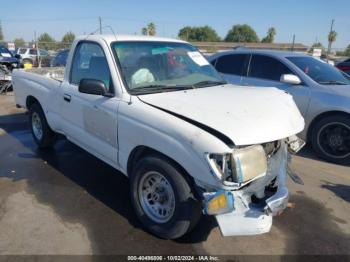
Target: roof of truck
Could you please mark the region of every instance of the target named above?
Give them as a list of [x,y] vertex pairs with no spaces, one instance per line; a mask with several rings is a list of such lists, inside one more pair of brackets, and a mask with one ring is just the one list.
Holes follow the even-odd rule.
[[77,37],[76,39],[79,40],[95,40],[103,38],[108,43],[116,41],[152,41],[173,42],[178,42],[185,43],[187,42],[178,39],[159,37],[153,36],[133,35],[122,35],[118,34],[114,35],[110,34],[105,34],[99,35],[101,34],[97,34],[95,35],[82,35]]

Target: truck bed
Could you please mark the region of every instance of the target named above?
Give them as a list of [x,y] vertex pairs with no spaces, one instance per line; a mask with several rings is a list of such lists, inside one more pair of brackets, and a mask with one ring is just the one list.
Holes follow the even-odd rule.
[[27,69],[24,71],[39,75],[54,79],[54,80],[63,81],[65,69],[65,67],[46,67],[42,68],[37,68]]

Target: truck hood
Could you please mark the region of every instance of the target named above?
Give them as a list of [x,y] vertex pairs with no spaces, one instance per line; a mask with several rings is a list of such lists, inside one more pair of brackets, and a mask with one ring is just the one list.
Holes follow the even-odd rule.
[[278,140],[298,133],[302,131],[304,127],[304,120],[296,106],[292,97],[284,92],[275,88],[261,88],[242,86],[229,85],[226,85],[180,91],[151,94],[139,96],[140,100],[150,105],[188,120],[192,123],[198,123],[199,128],[205,126],[231,139],[235,145],[245,145],[256,144]]

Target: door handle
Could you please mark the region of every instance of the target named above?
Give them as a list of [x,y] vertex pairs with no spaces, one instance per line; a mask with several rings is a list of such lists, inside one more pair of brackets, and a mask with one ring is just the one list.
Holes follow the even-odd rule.
[[66,94],[65,93],[63,98],[66,102],[70,102],[71,100],[71,95]]

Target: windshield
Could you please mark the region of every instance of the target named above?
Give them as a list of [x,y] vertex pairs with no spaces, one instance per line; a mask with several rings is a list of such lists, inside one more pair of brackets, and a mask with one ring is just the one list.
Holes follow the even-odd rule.
[[138,94],[156,92],[174,91],[192,88],[211,86],[226,83],[216,71],[198,51],[195,47],[184,43],[160,42],[145,42],[135,41],[133,42],[116,42],[112,43],[112,48],[118,59],[129,92],[133,94]]
[[12,55],[8,49],[2,46],[0,46],[0,56],[5,57],[12,57]]
[[340,71],[333,66],[330,65],[325,62],[319,60],[312,57],[287,57],[288,61],[289,60],[303,71],[307,75],[315,81],[320,84],[327,85],[346,85],[350,84],[350,77]]
[[27,50],[28,49],[20,48],[18,52],[20,54],[25,54]]

